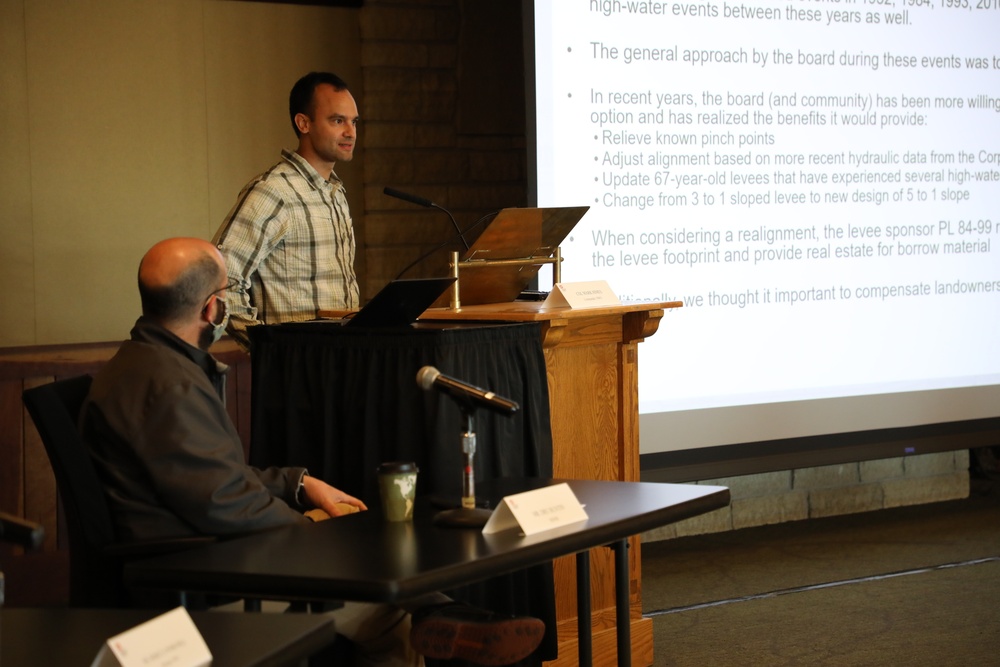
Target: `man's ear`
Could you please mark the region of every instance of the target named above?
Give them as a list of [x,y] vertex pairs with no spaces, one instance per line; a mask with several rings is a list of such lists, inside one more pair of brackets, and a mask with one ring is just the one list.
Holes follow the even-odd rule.
[[310,130],[311,120],[306,113],[298,113],[295,117],[295,122],[296,126],[301,134],[307,134]]
[[213,294],[209,299],[202,311],[200,316],[202,320],[206,321],[210,324],[214,324],[218,314],[220,306],[219,305],[220,296]]

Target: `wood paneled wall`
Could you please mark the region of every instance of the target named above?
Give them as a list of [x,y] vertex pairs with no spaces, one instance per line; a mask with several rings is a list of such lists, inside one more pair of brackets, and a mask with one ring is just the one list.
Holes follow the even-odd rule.
[[[0,571],[5,572],[7,583],[7,606],[63,605],[68,601],[68,545],[53,472],[35,426],[23,405],[22,394],[24,390],[56,380],[84,374],[95,374],[120,346],[116,343],[105,343],[9,348],[0,349],[0,510],[41,524],[45,527],[46,539],[40,552],[25,555],[20,548],[0,544]],[[246,454],[249,448],[251,375],[249,357],[231,341],[225,340],[216,345],[212,351],[217,358],[230,366],[227,388],[227,403],[229,414],[238,428]]]

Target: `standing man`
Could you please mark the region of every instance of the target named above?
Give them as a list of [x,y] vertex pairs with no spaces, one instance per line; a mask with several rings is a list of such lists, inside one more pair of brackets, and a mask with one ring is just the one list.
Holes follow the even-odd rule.
[[356,142],[359,117],[357,105],[345,81],[330,72],[311,72],[295,83],[289,97],[290,120],[299,142],[295,152],[283,150],[280,162],[248,182],[213,239],[224,258],[231,278],[237,285],[227,296],[230,315],[228,331],[245,349],[249,349],[247,326],[314,319],[321,310],[350,310],[359,307],[359,289],[354,269],[355,237],[343,183],[333,170],[336,162],[351,161]]

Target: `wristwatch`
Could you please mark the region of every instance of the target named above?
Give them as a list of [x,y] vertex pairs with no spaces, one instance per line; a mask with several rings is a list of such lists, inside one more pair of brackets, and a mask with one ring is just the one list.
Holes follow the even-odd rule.
[[304,479],[309,473],[305,469],[299,479],[295,494],[295,502],[301,507],[305,507],[304,486],[305,488]]

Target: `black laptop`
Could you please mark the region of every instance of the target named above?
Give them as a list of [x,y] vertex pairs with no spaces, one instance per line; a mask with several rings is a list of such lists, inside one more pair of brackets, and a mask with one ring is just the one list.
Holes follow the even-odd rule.
[[455,281],[455,277],[441,277],[437,278],[399,279],[390,282],[384,287],[364,306],[354,315],[344,320],[344,326],[372,328],[403,327],[411,324],[444,293]]

